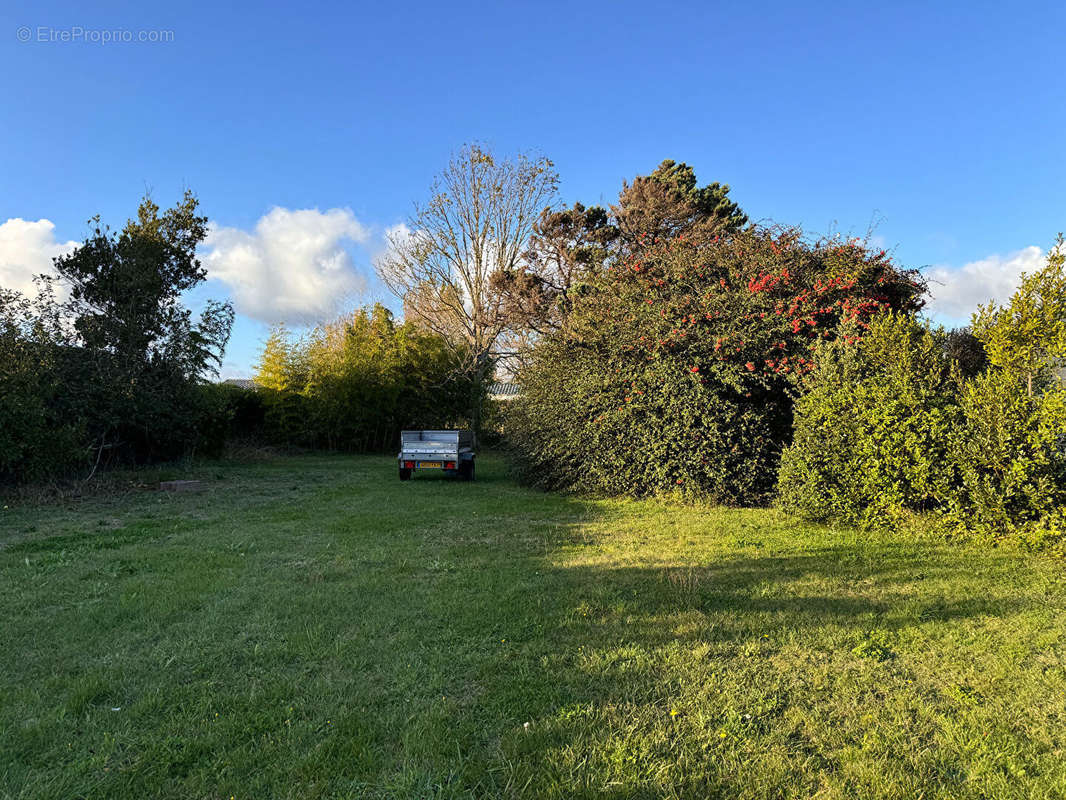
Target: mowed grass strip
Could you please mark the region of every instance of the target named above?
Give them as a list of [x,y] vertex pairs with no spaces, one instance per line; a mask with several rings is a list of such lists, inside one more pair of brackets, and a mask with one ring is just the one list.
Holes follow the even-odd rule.
[[131,493],[50,506],[6,508],[0,519],[0,796],[23,798],[605,797],[1066,798],[1066,573],[1061,562],[1018,552],[806,525],[772,511],[681,507],[658,502],[591,501],[527,491],[507,480],[502,462],[483,457],[473,484],[422,476],[402,484],[390,458],[336,456],[196,467],[209,488],[200,494]]

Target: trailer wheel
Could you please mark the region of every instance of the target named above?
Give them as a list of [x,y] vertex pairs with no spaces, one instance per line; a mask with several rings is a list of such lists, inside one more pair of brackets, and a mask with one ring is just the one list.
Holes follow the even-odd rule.
[[412,470],[408,468],[402,468],[402,466],[399,470],[399,480],[404,481],[410,480],[412,472]]
[[459,476],[462,481],[473,481],[475,477],[475,467],[473,459],[468,461],[461,461],[459,468]]

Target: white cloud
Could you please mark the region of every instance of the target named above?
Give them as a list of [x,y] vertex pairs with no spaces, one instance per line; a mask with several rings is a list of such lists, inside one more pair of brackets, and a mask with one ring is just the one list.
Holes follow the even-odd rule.
[[397,249],[401,249],[408,245],[415,236],[415,232],[404,222],[400,222],[385,228],[381,240],[381,245],[373,257],[375,265],[387,260],[395,253]]
[[394,243],[402,243],[412,237],[414,232],[404,222],[400,222],[386,228],[383,237],[386,246],[386,250],[390,249]]
[[334,208],[323,212],[316,209],[293,210],[276,207],[258,220],[253,232],[211,225],[205,245],[208,249],[202,260],[210,278],[217,279],[230,286],[236,309],[239,313],[267,322],[287,321],[297,323],[317,322],[336,313],[366,290],[366,278],[356,268],[345,242],[366,243],[370,235],[369,230],[357,220],[349,209]]
[[0,287],[35,295],[33,278],[41,273],[53,275],[52,258],[70,252],[79,244],[75,241],[57,242],[54,235],[55,224],[45,218],[35,222],[13,217],[0,225]]
[[1037,246],[1030,246],[1006,255],[992,255],[957,268],[939,266],[925,270],[932,298],[926,309],[934,315],[955,320],[968,320],[979,304],[987,304],[990,299],[1002,303],[1008,300],[1020,283],[1020,277],[1023,272],[1032,273],[1042,268],[1045,262],[1045,252]]

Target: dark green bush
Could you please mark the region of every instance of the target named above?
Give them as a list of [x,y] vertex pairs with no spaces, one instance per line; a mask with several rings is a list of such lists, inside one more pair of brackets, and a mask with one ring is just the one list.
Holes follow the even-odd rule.
[[229,424],[229,437],[234,439],[253,440],[262,437],[264,429],[266,409],[264,396],[259,391],[226,384],[226,401],[230,413]]
[[227,383],[208,383],[200,386],[196,416],[198,423],[198,436],[195,449],[199,454],[215,457],[222,455],[228,442],[235,440],[248,442],[263,439],[265,408],[264,397],[258,391]]
[[962,376],[968,378],[981,374],[990,365],[984,345],[969,327],[950,329],[944,334],[943,339],[946,355],[948,359],[956,363]]
[[62,326],[47,312],[55,306],[48,291],[35,303],[23,296],[0,289],[0,483],[43,479],[53,474],[68,472],[86,465],[90,459],[85,420],[71,408],[73,397],[66,396],[62,378],[69,364],[71,346]]
[[884,252],[870,252],[856,242],[804,242],[796,231],[750,229],[699,246],[680,239],[654,244],[591,277],[589,283],[573,292],[573,307],[563,328],[544,337],[518,376],[524,392],[507,410],[506,431],[517,470],[526,481],[546,487],[636,495],[678,490],[732,504],[764,503],[774,492],[779,457],[790,436],[795,376],[809,370],[814,343],[836,335],[838,320],[851,319],[858,337],[873,316],[884,309],[917,307],[922,288],[912,275],[898,272]]
[[291,389],[277,389],[265,388],[260,390],[263,398],[264,416],[264,424],[263,428],[265,443],[287,447],[313,447],[316,443],[315,431],[310,421],[307,409],[309,403],[305,396]]
[[676,490],[706,496],[725,503],[758,502],[768,497],[773,488],[778,445],[787,433],[790,418],[787,403],[762,389],[747,395],[713,382],[701,383],[699,377],[665,359],[627,373],[628,386],[617,387],[618,374],[604,375],[602,361],[584,347],[570,343],[552,342],[537,354],[553,367],[528,369],[522,376],[524,397],[507,409],[508,440],[525,481],[546,488],[637,495]]

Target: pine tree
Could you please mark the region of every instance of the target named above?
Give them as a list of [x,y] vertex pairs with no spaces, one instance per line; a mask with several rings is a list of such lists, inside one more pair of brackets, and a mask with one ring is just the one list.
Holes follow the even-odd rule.
[[738,230],[749,220],[737,204],[729,198],[730,185],[715,182],[699,188],[693,167],[666,159],[650,175],[637,177],[631,184],[624,184],[617,203],[611,210],[623,242],[628,249],[639,247],[641,242],[683,236],[690,240],[707,239]]

